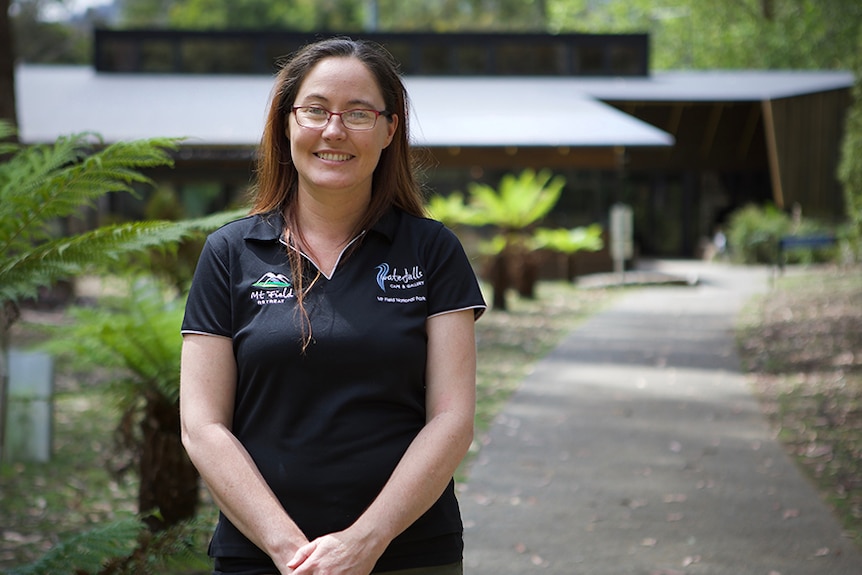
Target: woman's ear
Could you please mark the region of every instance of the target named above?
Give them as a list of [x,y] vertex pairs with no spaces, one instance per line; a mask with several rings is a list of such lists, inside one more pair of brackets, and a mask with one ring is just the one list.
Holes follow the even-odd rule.
[[392,114],[387,122],[387,138],[384,146],[383,147],[384,149],[390,145],[393,139],[398,127],[399,119],[398,115]]

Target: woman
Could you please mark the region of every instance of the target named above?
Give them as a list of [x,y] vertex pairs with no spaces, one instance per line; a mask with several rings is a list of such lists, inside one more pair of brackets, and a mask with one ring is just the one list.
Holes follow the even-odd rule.
[[461,574],[462,527],[451,477],[472,441],[475,394],[475,343],[473,322],[486,308],[470,265],[456,237],[439,223],[424,218],[421,194],[411,169],[405,91],[391,57],[378,46],[346,39],[330,39],[302,48],[278,74],[259,154],[256,193],[251,216],[226,225],[209,237],[198,264],[184,319],[180,402],[184,445],[222,512],[210,546],[216,573],[322,575],[366,575],[370,573]]

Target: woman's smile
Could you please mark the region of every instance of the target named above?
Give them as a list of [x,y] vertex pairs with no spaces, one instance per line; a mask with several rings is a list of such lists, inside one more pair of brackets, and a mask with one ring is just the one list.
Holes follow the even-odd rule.
[[318,152],[314,154],[314,155],[321,159],[326,161],[337,162],[345,162],[353,158],[354,156],[350,154],[345,153],[331,152]]

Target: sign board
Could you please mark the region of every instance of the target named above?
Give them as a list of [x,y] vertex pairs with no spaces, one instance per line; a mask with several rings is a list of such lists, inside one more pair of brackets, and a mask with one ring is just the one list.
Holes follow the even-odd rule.
[[630,206],[618,203],[611,206],[610,219],[610,252],[615,265],[615,270],[622,271],[624,268],[624,262],[633,257],[633,212]]

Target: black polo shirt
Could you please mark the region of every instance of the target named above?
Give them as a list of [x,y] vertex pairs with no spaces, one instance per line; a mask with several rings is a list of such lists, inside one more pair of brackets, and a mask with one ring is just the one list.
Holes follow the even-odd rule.
[[[392,210],[356,241],[360,242],[349,257],[339,262],[331,278],[321,275],[306,296],[305,305],[311,324],[312,342],[302,354],[302,333],[283,233],[284,223],[280,213],[252,216],[227,224],[209,236],[198,263],[182,327],[183,333],[213,334],[232,338],[238,373],[233,432],[249,453],[287,511],[310,539],[349,527],[378,494],[413,439],[425,424],[426,319],[434,315],[471,308],[478,319],[486,306],[469,262],[456,236],[438,222]],[[392,542],[375,569],[381,571],[445,564],[461,559],[461,521],[452,481],[443,495],[423,516]],[[209,548],[214,557],[266,557],[222,515]]]

